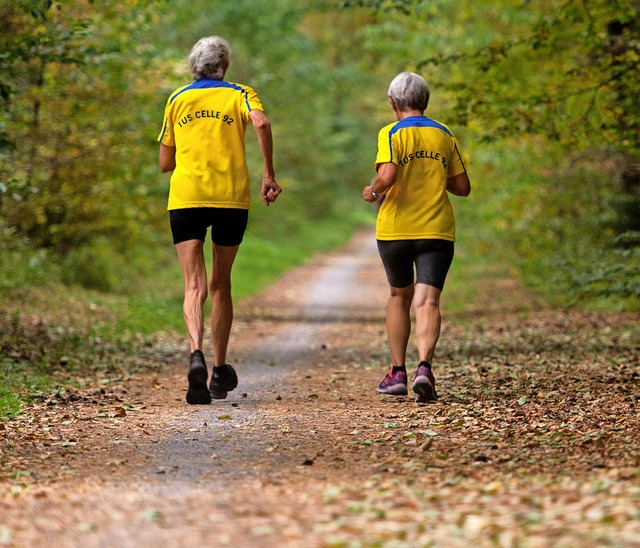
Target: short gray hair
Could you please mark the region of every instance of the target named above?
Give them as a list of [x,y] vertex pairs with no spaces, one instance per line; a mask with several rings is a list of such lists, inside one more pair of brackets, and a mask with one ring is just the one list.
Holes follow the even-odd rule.
[[388,93],[388,97],[392,99],[396,107],[400,112],[404,112],[408,110],[418,110],[424,112],[427,108],[430,96],[429,86],[424,78],[412,72],[402,72],[393,79],[389,86]]
[[189,56],[189,65],[194,80],[199,80],[205,78],[223,79],[226,71],[230,65],[231,61],[231,49],[227,41],[218,36],[202,37],[193,47]]

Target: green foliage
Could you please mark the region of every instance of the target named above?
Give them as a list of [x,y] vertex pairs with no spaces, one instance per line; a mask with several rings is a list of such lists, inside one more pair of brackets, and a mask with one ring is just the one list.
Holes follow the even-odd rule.
[[[634,308],[640,307],[640,232],[634,231],[629,231],[614,238],[609,248],[603,253],[601,249],[592,254],[584,272],[571,271],[575,278],[571,280],[570,286],[576,299],[591,299],[597,297],[609,297],[628,298],[630,303],[635,304]],[[622,245],[631,247],[620,247]]]
[[7,253],[26,252],[30,247],[47,250],[47,277],[106,291],[130,291],[130,281],[155,270],[149,246],[170,245],[165,208],[169,176],[158,173],[156,136],[160,127],[163,105],[170,91],[190,80],[186,60],[189,49],[200,36],[216,32],[230,39],[236,56],[228,78],[249,83],[258,89],[273,125],[278,179],[286,191],[276,207],[265,209],[255,191],[261,170],[261,156],[251,129],[247,137],[248,160],[255,183],[251,230],[277,248],[304,224],[342,217],[367,206],[358,199],[360,186],[371,176],[373,155],[372,136],[379,125],[358,90],[370,88],[373,76],[352,53],[357,43],[358,17],[345,19],[334,10],[288,1],[270,5],[247,0],[219,3],[202,18],[204,2],[50,2],[26,1],[5,4],[0,10],[0,23],[9,30],[0,41],[5,54],[0,57],[0,78],[3,101],[0,111],[0,128],[5,128],[0,151],[0,249]]
[[[491,155],[501,163],[517,157],[520,161],[491,180],[492,192],[481,193],[490,203],[478,202],[475,189],[470,199],[484,210],[474,215],[497,226],[496,236],[517,248],[524,277],[562,304],[574,304],[601,295],[623,301],[631,296],[628,306],[633,307],[637,275],[634,265],[636,243],[627,241],[624,249],[619,249],[619,236],[640,231],[640,114],[638,110],[640,50],[640,7],[631,0],[577,2],[573,0],[505,1],[486,0],[454,6],[450,1],[344,1],[345,5],[369,8],[378,16],[368,31],[367,49],[392,44],[392,54],[405,59],[404,68],[424,72],[435,90],[436,105],[430,107],[432,117],[439,115],[442,106],[451,111],[449,122],[470,152],[472,184],[483,184],[479,163],[489,155],[488,147],[499,149]],[[521,147],[532,147],[533,157],[520,154]],[[586,156],[591,160],[588,173],[581,167]],[[510,230],[499,226],[501,218]]]
[[46,249],[34,249],[23,239],[13,237],[10,231],[5,230],[4,234],[0,230],[0,293],[14,291],[18,288],[42,285],[46,283],[47,279],[56,269],[51,268],[49,253]]
[[108,292],[116,289],[120,281],[118,273],[122,266],[117,264],[119,257],[114,255],[108,240],[102,239],[93,241],[89,244],[79,246],[71,250],[62,261],[62,281],[69,285],[78,284],[86,288]]
[[[189,79],[184,59],[197,39],[208,34],[220,34],[229,40],[234,52],[227,79],[250,84],[258,91],[273,126],[277,176],[285,191],[282,197],[287,203],[279,214],[281,227],[288,232],[304,223],[323,219],[342,207],[340,200],[344,190],[358,191],[372,174],[376,131],[381,122],[371,115],[364,90],[378,90],[379,76],[368,71],[359,57],[353,54],[359,42],[358,17],[346,18],[340,12],[317,6],[310,2],[308,6],[292,0],[270,3],[241,0],[217,3],[205,19],[199,16],[205,4],[182,0],[172,4],[165,16],[168,34],[175,28],[182,29],[181,35],[168,45],[167,58],[162,58],[162,66],[171,71],[166,80],[165,96]],[[258,147],[248,146],[249,163],[256,178],[262,172]],[[254,213],[261,218],[272,213],[254,206]],[[253,137],[250,130],[246,141],[251,142]]]
[[0,11],[0,19],[4,29],[0,48],[5,52],[0,58],[2,88],[6,99],[0,117],[0,127],[4,128],[0,182],[0,231],[12,230],[21,237],[27,237],[35,246],[52,248],[62,253],[97,236],[110,236],[114,242],[125,245],[135,239],[137,225],[148,216],[149,207],[136,198],[139,192],[124,191],[125,176],[135,177],[145,170],[127,159],[138,155],[143,136],[138,129],[144,121],[130,105],[142,96],[136,92],[136,69],[145,65],[144,51],[137,47],[138,57],[132,59],[122,51],[134,45],[132,30],[143,31],[148,21],[136,17],[144,8],[135,8],[133,2],[65,3],[25,1],[8,3]]
[[[510,262],[530,287],[545,295],[548,301],[559,306],[574,306],[635,309],[638,305],[637,290],[640,285],[637,262],[637,240],[634,230],[618,236],[615,195],[621,184],[617,176],[615,156],[606,166],[586,154],[568,161],[554,144],[545,144],[539,140],[535,145],[523,139],[516,151],[508,143],[496,144],[475,154],[475,162],[478,167],[475,179],[480,182],[473,189],[473,200],[461,200],[457,203],[459,240],[463,248],[473,247],[472,255],[484,255],[488,264]],[[528,172],[524,176],[517,166],[529,165]],[[464,281],[467,271],[459,273]],[[497,245],[498,240],[509,245]],[[471,260],[471,268],[478,265]]]
[[590,2],[532,2],[525,6],[514,3],[508,11],[510,27],[507,31],[496,11],[497,5],[484,1],[476,9],[487,14],[493,28],[505,31],[483,43],[438,54],[418,61],[417,68],[446,67],[454,63],[460,68],[456,71],[446,69],[449,77],[447,87],[455,92],[455,111],[467,120],[479,120],[482,135],[489,141],[506,136],[526,134],[540,134],[581,147],[594,141],[615,146],[633,153],[637,152],[638,114],[632,97],[637,97],[640,87],[636,74],[640,59],[637,35],[640,28],[640,14],[636,3],[628,0],[610,1],[599,0]]
[[[229,79],[250,83],[258,90],[274,128],[276,170],[285,192],[274,207],[264,208],[255,194],[248,239],[279,256],[291,240],[291,258],[280,258],[283,265],[301,260],[310,235],[328,233],[328,222],[345,223],[347,233],[368,209],[359,198],[360,187],[372,176],[377,128],[393,119],[384,99],[391,76],[403,69],[423,71],[434,88],[429,114],[451,125],[469,157],[474,188],[469,205],[459,204],[463,216],[494,228],[492,237],[511,244],[529,280],[547,279],[545,265],[556,264],[559,247],[568,266],[588,248],[627,281],[609,288],[621,297],[633,283],[632,270],[613,268],[633,260],[635,244],[614,245],[620,235],[640,230],[640,174],[638,156],[638,7],[632,1],[488,0],[462,4],[445,0],[352,0],[333,3],[286,0],[276,3],[238,0],[234,2],[129,0],[120,2],[13,0],[0,6],[0,136],[0,270],[4,289],[49,279],[133,296],[150,272],[157,276],[168,254],[154,251],[169,244],[165,207],[168,177],[157,173],[157,135],[167,94],[189,80],[185,56],[199,36],[216,33],[229,39],[235,51]],[[585,277],[565,277],[564,294],[593,295],[586,255],[578,269]],[[261,171],[260,153],[250,130],[246,149],[255,187]],[[587,154],[593,161],[588,172],[571,173]],[[532,160],[520,151],[545,149]],[[493,161],[509,164],[510,170],[494,169]],[[562,247],[547,234],[562,235]],[[263,268],[249,261],[248,270]]]

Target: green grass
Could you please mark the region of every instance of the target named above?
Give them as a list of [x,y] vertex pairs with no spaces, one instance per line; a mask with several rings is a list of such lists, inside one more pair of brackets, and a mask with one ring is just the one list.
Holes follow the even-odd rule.
[[0,374],[4,382],[0,386],[0,418],[12,416],[19,412],[25,402],[30,402],[54,391],[69,382],[57,382],[46,372],[39,370],[34,371],[32,364],[27,361],[17,361],[4,358],[0,362]]
[[24,403],[31,401],[63,385],[71,382],[69,378],[63,380],[65,369],[73,369],[75,360],[67,357],[76,355],[81,339],[73,334],[61,335],[43,325],[24,322],[18,312],[9,313],[5,310],[0,315],[0,374],[2,381],[0,388],[0,419],[11,416],[18,412]]
[[[0,423],[3,417],[10,417],[16,415],[20,410],[22,408],[23,402],[19,394],[18,387],[7,384],[0,385]],[[12,364],[10,364],[8,368],[0,365],[0,374],[2,374],[4,378],[9,378],[7,369],[12,369]]]

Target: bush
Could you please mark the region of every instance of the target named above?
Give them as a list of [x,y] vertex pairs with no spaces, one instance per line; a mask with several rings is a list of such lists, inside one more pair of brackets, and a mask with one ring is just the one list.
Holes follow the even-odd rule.
[[106,292],[112,291],[121,285],[121,274],[124,267],[123,260],[114,252],[106,239],[99,239],[91,243],[70,251],[62,261],[62,281],[68,285],[79,285],[85,288]]

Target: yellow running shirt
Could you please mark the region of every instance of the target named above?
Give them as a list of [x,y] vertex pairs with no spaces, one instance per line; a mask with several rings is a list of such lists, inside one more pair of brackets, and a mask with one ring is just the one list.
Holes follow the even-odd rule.
[[245,132],[249,119],[249,112],[254,109],[263,110],[260,100],[253,89],[245,85],[205,78],[179,88],[169,97],[165,110],[163,128],[157,140],[165,145],[176,147],[176,166],[171,177],[168,205],[168,210],[201,207],[212,207],[250,209],[250,187],[245,155]]
[[378,150],[376,160],[376,169],[380,164],[392,162],[398,166],[396,181],[386,193],[379,210],[376,225],[376,238],[380,240],[432,239],[455,240],[455,219],[446,188],[447,178],[465,172],[466,168],[455,138],[446,126],[424,116],[410,116],[400,121],[381,128],[378,137]]

